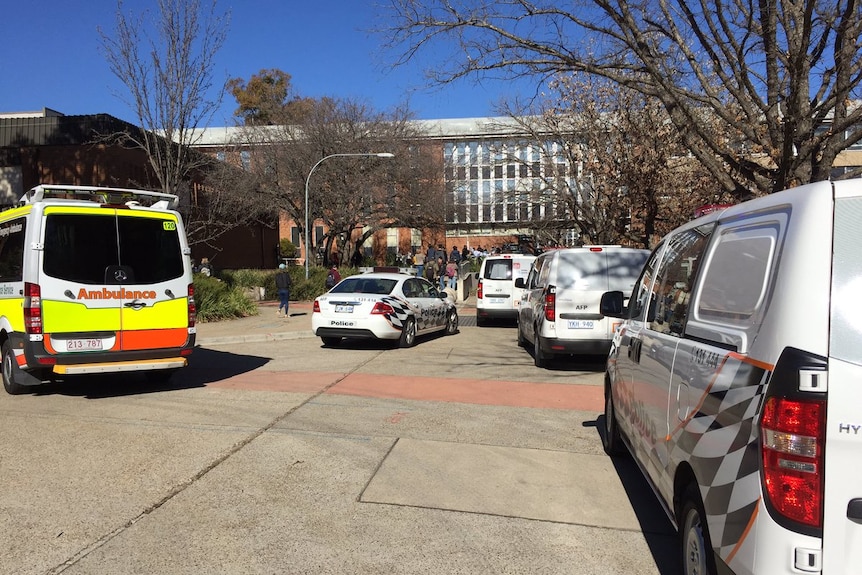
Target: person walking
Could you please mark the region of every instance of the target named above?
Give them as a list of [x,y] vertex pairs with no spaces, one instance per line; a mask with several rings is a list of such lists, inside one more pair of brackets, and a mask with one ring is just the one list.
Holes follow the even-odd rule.
[[[276,314],[281,317],[288,317],[289,299],[291,285],[292,281],[284,263],[279,264],[279,270],[276,274],[275,280],[277,291],[279,298],[279,307]],[[282,309],[284,310],[282,315]]]
[[458,265],[455,261],[450,259],[446,266],[446,276],[448,280],[448,287],[454,290],[457,288]]
[[414,263],[416,270],[416,277],[424,277],[425,265],[425,254],[421,252],[420,248],[413,257]]
[[438,280],[439,290],[442,291],[445,289],[447,282],[447,264],[442,256],[438,256],[437,260],[438,274]]

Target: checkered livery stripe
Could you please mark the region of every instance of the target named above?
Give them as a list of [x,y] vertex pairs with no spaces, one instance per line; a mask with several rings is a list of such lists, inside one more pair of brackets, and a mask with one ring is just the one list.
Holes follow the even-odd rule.
[[445,324],[447,314],[454,307],[451,303],[445,306],[438,306],[426,309],[417,314],[406,301],[395,297],[388,296],[381,298],[381,301],[392,306],[394,313],[384,316],[395,329],[402,329],[408,317],[415,317],[416,325],[417,332],[422,332]]
[[759,433],[756,424],[771,371],[748,362],[741,356],[730,354],[724,357],[710,379],[706,373],[701,381],[711,381],[693,412],[670,433],[670,458],[675,466],[686,460],[695,471],[704,505],[713,545],[724,561],[729,563],[745,538],[755,517],[761,495],[758,451]]

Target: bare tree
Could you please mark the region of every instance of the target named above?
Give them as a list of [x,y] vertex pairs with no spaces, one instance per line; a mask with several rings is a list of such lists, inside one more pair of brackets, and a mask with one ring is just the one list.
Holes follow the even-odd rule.
[[214,85],[212,74],[215,55],[223,44],[227,31],[227,16],[217,13],[215,0],[205,8],[200,0],[157,0],[158,11],[150,21],[147,11],[138,16],[125,12],[122,0],[117,0],[116,29],[110,34],[100,31],[104,53],[112,72],[124,85],[129,93],[121,98],[129,105],[142,130],[113,135],[116,142],[145,150],[162,191],[186,196],[188,182],[207,165],[207,159],[191,149],[203,133],[194,129],[201,125],[206,125],[220,105],[224,89]]
[[[862,106],[857,105],[862,77],[862,7],[857,0],[821,0],[748,3],[725,0],[580,0],[564,3],[554,0],[390,0],[394,24],[384,32],[403,65],[421,52],[434,51],[440,60],[429,73],[435,83],[446,83],[462,77],[489,75],[536,77],[537,84],[571,71],[597,75],[659,101],[691,154],[708,169],[725,190],[742,199],[752,193],[767,193],[807,182],[828,179],[837,154],[862,139]],[[705,117],[720,121],[719,130]],[[448,45],[453,55],[439,50]]]
[[[565,207],[565,219],[561,213],[556,222],[569,222],[579,231],[583,243],[619,243],[649,248],[654,240],[693,217],[695,209],[705,204],[728,202],[732,199],[699,163],[688,155],[679,134],[658,101],[645,98],[642,94],[589,75],[570,75],[551,85],[554,96],[535,102],[530,114],[517,105],[509,108],[510,115],[538,146],[544,146],[545,166],[541,173],[541,187],[552,195],[554,204]],[[555,150],[546,149],[549,141],[554,143]]]
[[[305,238],[305,183],[309,185],[309,221],[323,220],[327,229],[322,245],[315,245],[330,254],[334,242],[345,259],[376,231],[387,227],[412,226],[434,220],[434,213],[442,221],[442,208],[435,212],[434,202],[441,197],[440,168],[435,173],[433,156],[422,146],[408,110],[399,109],[386,113],[373,111],[361,101],[322,98],[298,115],[295,107],[286,106],[282,109],[285,116],[269,113],[274,124],[245,126],[242,144],[251,156],[251,168],[261,185],[261,196],[270,206],[287,214],[300,228]],[[394,153],[394,159],[382,159],[368,155],[383,152]],[[320,164],[310,173],[318,161],[333,154],[339,155]],[[354,245],[346,245],[360,231]]]

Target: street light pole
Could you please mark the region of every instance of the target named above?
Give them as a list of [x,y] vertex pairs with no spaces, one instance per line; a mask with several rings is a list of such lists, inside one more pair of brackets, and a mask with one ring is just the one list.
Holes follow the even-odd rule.
[[368,157],[393,158],[395,154],[387,152],[379,153],[338,153],[327,155],[316,162],[312,167],[308,174],[305,184],[305,279],[309,279],[309,185],[311,177],[316,168],[327,159],[338,157]]

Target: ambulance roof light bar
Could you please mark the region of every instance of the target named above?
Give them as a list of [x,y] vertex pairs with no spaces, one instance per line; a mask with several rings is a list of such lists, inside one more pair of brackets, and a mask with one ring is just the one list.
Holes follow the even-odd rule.
[[27,205],[50,199],[87,200],[100,203],[121,204],[132,202],[158,209],[176,209],[179,203],[179,199],[177,195],[146,190],[89,186],[65,185],[47,185],[43,184],[35,187],[23,195],[19,201],[19,205]]

